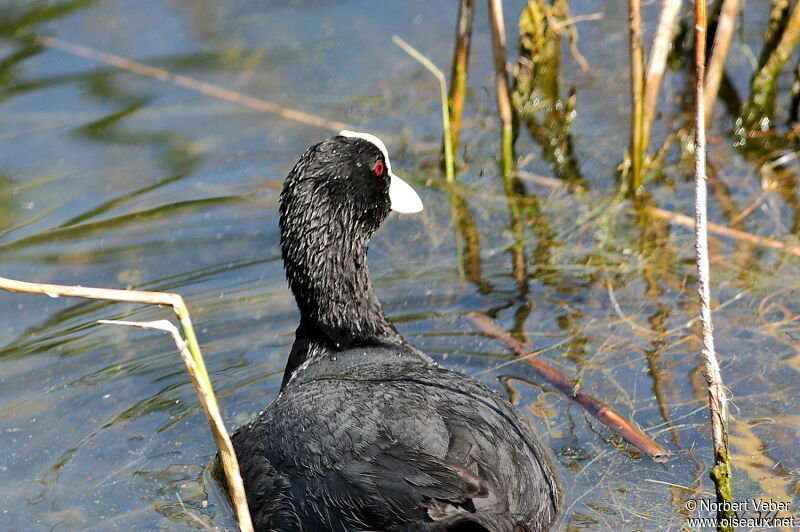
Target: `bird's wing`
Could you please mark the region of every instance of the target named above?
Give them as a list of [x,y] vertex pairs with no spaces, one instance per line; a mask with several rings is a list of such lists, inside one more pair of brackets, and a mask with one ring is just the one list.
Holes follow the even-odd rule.
[[488,493],[487,482],[465,467],[414,449],[381,434],[376,437],[366,452],[348,461],[338,464],[322,476],[295,478],[291,480],[292,488],[302,490],[310,511],[318,516],[320,524],[337,529],[333,524],[338,521],[345,529],[358,529],[363,523],[381,523],[384,530],[412,522],[428,522],[449,518],[459,513],[474,511],[473,499],[486,497]]

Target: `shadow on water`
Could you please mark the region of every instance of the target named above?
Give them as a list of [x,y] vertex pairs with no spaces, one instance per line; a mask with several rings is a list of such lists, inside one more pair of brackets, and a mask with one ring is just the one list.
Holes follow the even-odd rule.
[[[369,261],[375,287],[388,313],[406,337],[447,366],[470,374],[509,396],[539,434],[560,478],[565,503],[558,529],[679,530],[686,526],[686,500],[710,497],[708,425],[697,325],[692,233],[652,215],[654,206],[688,214],[691,203],[690,165],[677,133],[690,123],[689,72],[678,56],[669,74],[672,88],[652,134],[677,139],[663,149],[663,166],[637,203],[622,201],[616,176],[628,134],[627,101],[625,2],[607,3],[603,18],[577,24],[590,76],[566,48],[570,35],[529,19],[515,95],[521,105],[517,146],[525,169],[562,181],[565,187],[498,174],[492,76],[473,75],[463,130],[464,167],[456,185],[438,184],[438,104],[412,62],[392,49],[380,28],[403,27],[408,40],[446,65],[455,13],[429,3],[387,3],[366,12],[360,2],[273,3],[263,9],[246,2],[149,2],[145,5],[113,1],[3,4],[0,37],[0,263],[4,275],[31,280],[181,292],[188,300],[229,428],[245,422],[275,396],[298,317],[280,263],[276,213],[280,182],[301,151],[330,134],[38,46],[33,35],[48,34],[379,132],[391,131],[392,166],[435,184],[421,189],[427,209],[418,217],[391,217],[372,242]],[[95,324],[100,318],[157,319],[168,317],[164,309],[0,293],[0,344],[0,509],[0,525],[7,530],[233,527],[232,514],[204,470],[215,451],[182,364],[163,335]],[[800,370],[800,265],[796,259],[746,243],[711,237],[716,346],[736,409],[731,431],[736,497],[798,501],[798,374]],[[711,219],[732,228],[791,242],[800,226],[796,140],[780,125],[735,147],[729,142],[742,106],[744,66],[732,59],[709,142]],[[518,339],[545,350],[540,356],[626,416],[674,454],[666,465],[646,458],[463,319],[471,311],[484,311]],[[476,20],[471,72],[492,73],[487,26]],[[595,10],[591,2],[536,2],[552,23]],[[766,9],[754,7],[740,38],[751,45],[762,35]],[[520,6],[507,2],[506,20],[518,20]],[[779,106],[775,123],[786,123]]]

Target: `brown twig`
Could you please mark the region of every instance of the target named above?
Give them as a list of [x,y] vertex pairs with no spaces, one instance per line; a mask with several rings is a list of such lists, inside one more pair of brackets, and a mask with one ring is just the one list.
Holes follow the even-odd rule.
[[242,532],[251,532],[253,528],[237,459],[230,439],[223,422],[191,322],[188,310],[183,299],[179,294],[156,292],[108,289],[35,283],[14,280],[0,277],[0,288],[12,292],[48,295],[53,298],[64,296],[88,299],[172,306],[179,319],[185,339],[181,337],[174,325],[168,321],[143,323],[135,322],[125,322],[121,324],[160,329],[170,333],[174,339],[197,391],[202,407],[211,426],[230,491],[232,502]]
[[655,115],[658,97],[672,41],[675,24],[681,5],[681,0],[663,0],[656,32],[650,54],[644,85],[643,119],[642,130],[643,152],[646,152],[649,141],[649,134]]
[[286,119],[330,130],[337,131],[344,129],[355,129],[352,125],[342,122],[330,120],[301,111],[285,107],[278,104],[250,96],[187,76],[172,74],[166,70],[148,65],[113,54],[96,50],[92,48],[53,37],[39,36],[35,40],[43,46],[96,61],[120,69],[146,76],[213,97],[246,106],[256,110],[273,114]]
[[717,529],[733,532],[732,525],[724,525],[724,518],[729,523],[732,516],[731,474],[727,427],[728,417],[727,399],[715,350],[710,301],[710,267],[708,250],[706,184],[705,93],[704,89],[706,48],[706,0],[695,0],[695,145],[694,159],[695,185],[695,246],[698,281],[697,285],[700,307],[700,318],[702,330],[702,349],[708,392],[712,439],[715,458],[715,464],[711,471],[711,477],[715,484],[717,501],[719,505],[717,512]]
[[475,0],[461,0],[459,4],[458,21],[456,30],[455,45],[451,76],[451,82],[448,101],[450,109],[450,117],[451,125],[450,130],[452,150],[454,154],[458,152],[458,144],[464,105],[466,95],[468,68],[472,30],[475,10]]
[[606,404],[580,389],[578,382],[571,379],[536,356],[530,356],[531,350],[529,346],[518,340],[509,333],[503,330],[487,316],[476,312],[471,312],[466,315],[471,323],[484,332],[506,344],[518,357],[525,357],[525,362],[533,367],[535,371],[553,385],[566,396],[572,399],[610,428],[618,433],[630,443],[650,456],[654,461],[663,462],[669,457],[669,452],[649,437],[642,431]]
[[724,0],[718,22],[706,76],[706,85],[704,90],[706,126],[710,123],[713,112],[713,107],[718,94],[725,63],[734,31],[740,0]]

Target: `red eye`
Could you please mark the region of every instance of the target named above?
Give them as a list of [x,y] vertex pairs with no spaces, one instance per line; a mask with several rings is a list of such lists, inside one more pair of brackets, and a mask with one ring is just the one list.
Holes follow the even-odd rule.
[[379,176],[383,174],[385,169],[385,166],[383,161],[377,161],[374,167],[375,174]]

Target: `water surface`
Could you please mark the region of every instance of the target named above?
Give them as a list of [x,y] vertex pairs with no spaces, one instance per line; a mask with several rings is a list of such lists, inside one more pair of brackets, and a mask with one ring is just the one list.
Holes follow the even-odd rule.
[[[247,421],[276,395],[298,317],[282,271],[278,245],[277,198],[283,178],[304,148],[336,132],[283,118],[36,44],[31,36],[48,35],[380,134],[388,144],[394,168],[418,188],[427,209],[419,216],[391,216],[372,243],[369,260],[376,291],[403,335],[446,366],[464,372],[513,397],[540,437],[559,477],[565,503],[557,529],[678,530],[685,524],[687,499],[709,498],[711,453],[697,323],[692,234],[686,229],[636,215],[630,204],[614,200],[617,168],[628,141],[626,2],[574,1],[573,15],[603,13],[602,18],[578,23],[580,49],[592,67],[587,75],[564,47],[561,82],[578,94],[573,137],[576,162],[587,191],[578,194],[524,181],[524,224],[509,223],[509,202],[496,166],[499,146],[487,18],[481,4],[476,22],[468,105],[460,154],[462,203],[452,200],[438,167],[440,132],[438,90],[427,72],[390,42],[396,32],[443,67],[449,66],[457,3],[338,1],[255,2],[74,0],[60,3],[16,2],[3,5],[0,48],[0,275],[32,281],[181,292],[188,302],[228,426]],[[3,530],[152,529],[234,528],[233,514],[204,470],[216,452],[196,396],[170,340],[162,334],[96,324],[99,319],[149,320],[170,317],[167,309],[0,293],[0,525]],[[800,264],[795,257],[714,236],[711,240],[716,341],[726,384],[733,398],[731,433],[736,500],[759,497],[791,502],[795,515],[800,491],[798,392]],[[719,103],[708,155],[715,169],[710,206],[712,221],[796,243],[799,217],[796,161],[770,167],[785,151],[754,155],[734,150],[727,136],[733,122]],[[541,356],[643,428],[674,455],[663,465],[640,454],[522,363],[511,361],[503,345],[475,331],[464,315],[479,310],[538,348],[556,346]],[[664,176],[647,187],[657,206],[690,214],[690,168],[676,141],[667,153]],[[689,70],[669,73],[653,135],[656,144],[688,123]],[[732,84],[745,95],[751,68],[746,50],[758,50],[767,12],[750,2],[728,65]],[[525,131],[516,145],[525,170],[549,177],[558,173]],[[505,2],[510,44],[516,42],[516,20],[524,1]],[[644,13],[651,35],[658,7],[655,2]],[[757,206],[739,222],[730,220],[754,202]],[[764,180],[782,185],[763,191]]]

